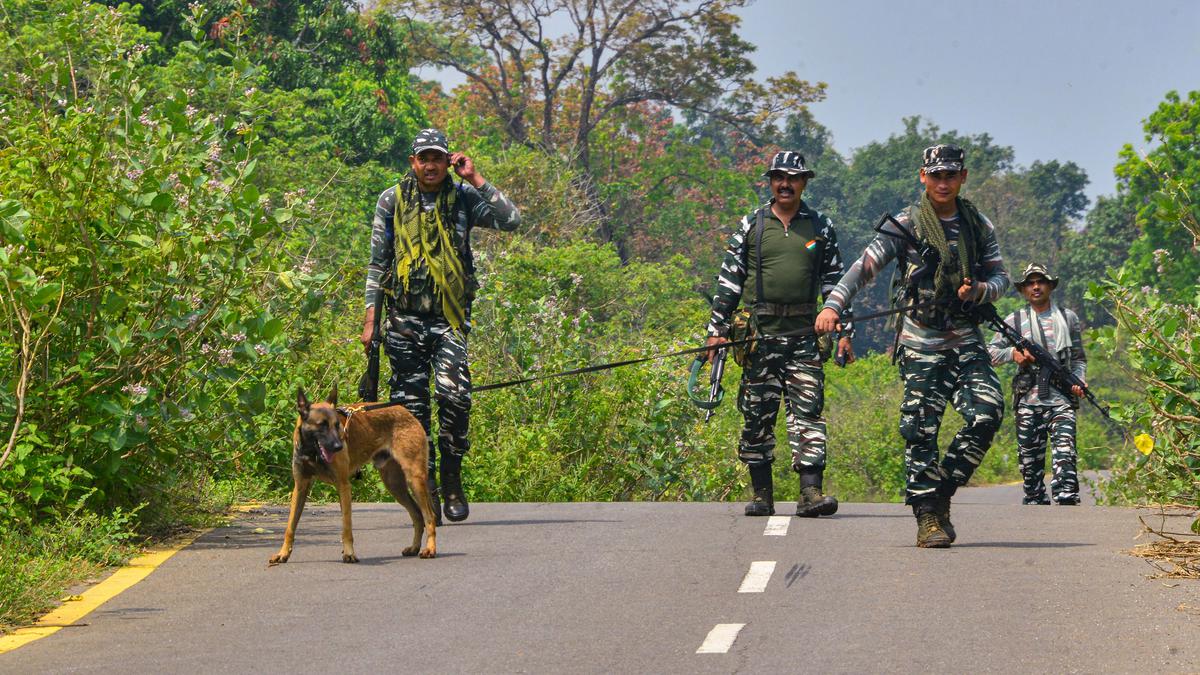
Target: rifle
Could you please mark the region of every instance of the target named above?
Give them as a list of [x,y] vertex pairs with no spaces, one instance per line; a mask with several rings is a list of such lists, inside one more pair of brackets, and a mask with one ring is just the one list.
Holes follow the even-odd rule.
[[1083,381],[1071,372],[1043,347],[1025,338],[1000,318],[993,305],[989,303],[982,303],[971,308],[976,317],[990,325],[995,331],[999,333],[1015,348],[1020,349],[1033,356],[1039,368],[1037,385],[1040,394],[1048,393],[1049,387],[1053,386],[1063,393],[1070,394],[1073,386],[1080,387],[1088,401],[1107,418],[1111,419],[1109,406],[1101,404]]
[[[916,284],[935,273],[940,260],[938,251],[926,243],[922,243],[915,234],[906,228],[888,212],[884,212],[873,228],[876,233],[896,239],[910,246],[917,252],[920,263],[911,274],[905,277],[908,261],[906,248],[902,246],[896,261],[892,284],[892,298],[893,308],[917,303]],[[897,315],[895,334],[892,349],[892,363],[896,364],[904,318]],[[889,222],[897,232],[888,231],[885,227]]]
[[697,396],[694,390],[698,384],[699,374],[704,364],[707,360],[705,353],[699,353],[693,362],[688,383],[688,394],[694,404],[701,408],[706,410],[705,421],[707,423],[723,399],[724,391],[721,383],[727,354],[727,348],[718,348],[712,362],[709,379],[710,381],[709,394],[707,399]]
[[381,320],[384,313],[383,305],[383,291],[381,287],[376,293],[375,303],[374,307],[375,311],[373,329],[371,341],[366,349],[367,369],[361,377],[358,386],[358,393],[361,401],[378,401],[378,386],[380,363],[380,353],[382,342]]

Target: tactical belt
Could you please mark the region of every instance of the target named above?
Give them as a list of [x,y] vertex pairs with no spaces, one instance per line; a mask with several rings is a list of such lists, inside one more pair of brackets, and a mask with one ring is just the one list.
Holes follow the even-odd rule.
[[818,303],[802,303],[790,304],[763,302],[759,302],[754,304],[754,310],[757,315],[763,316],[786,317],[809,316],[815,315],[818,309]]

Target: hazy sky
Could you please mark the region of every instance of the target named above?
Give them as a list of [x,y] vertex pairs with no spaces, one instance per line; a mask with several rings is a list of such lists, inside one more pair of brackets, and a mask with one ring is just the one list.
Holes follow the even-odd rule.
[[[1014,147],[1017,163],[1026,166],[1036,160],[1074,161],[1089,174],[1089,197],[1114,192],[1113,167],[1123,143],[1145,146],[1141,123],[1172,88],[1184,93],[1200,87],[1200,0],[922,0],[914,3],[895,0],[758,0],[742,11],[741,36],[758,46],[753,58],[762,77],[793,70],[805,79],[828,83],[828,99],[812,106],[815,117],[833,132],[835,147],[843,153],[902,130],[901,118],[914,115],[966,134],[989,133],[997,143]],[[457,84],[463,79],[444,73],[444,84]]]
[[834,133],[834,146],[843,152],[902,130],[901,118],[918,114],[944,128],[971,134],[988,132],[998,144],[1013,146],[1018,164],[1052,160],[1075,161],[1090,177],[1089,196],[1114,192],[1113,167],[1123,143],[1145,146],[1142,122],[1173,88],[1183,93],[1200,88],[1200,3],[1195,0],[1148,0],[1141,2],[1102,0],[924,0],[920,2],[868,1],[758,0],[744,11],[741,36],[759,47],[753,58],[763,76],[794,70],[805,79],[828,83],[827,101],[812,105],[813,114]]

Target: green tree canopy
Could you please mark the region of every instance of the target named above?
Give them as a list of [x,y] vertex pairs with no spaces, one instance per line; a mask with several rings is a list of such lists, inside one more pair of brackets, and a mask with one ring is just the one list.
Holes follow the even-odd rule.
[[[1143,234],[1134,244],[1130,252],[1128,268],[1142,283],[1154,286],[1172,295],[1191,296],[1200,275],[1200,259],[1197,240],[1189,230],[1179,226],[1181,220],[1200,218],[1200,202],[1171,199],[1169,195],[1176,185],[1191,189],[1200,184],[1200,91],[1192,91],[1185,98],[1173,90],[1144,123],[1145,139],[1153,148],[1143,157],[1129,144],[1121,150],[1121,163],[1115,168],[1119,189],[1136,213],[1137,223]],[[1174,264],[1163,264],[1169,258]]]

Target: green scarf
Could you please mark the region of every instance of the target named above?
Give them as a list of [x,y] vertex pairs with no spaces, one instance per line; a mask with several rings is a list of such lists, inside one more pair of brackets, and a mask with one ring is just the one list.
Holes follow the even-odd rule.
[[952,250],[946,238],[944,229],[926,193],[922,193],[920,201],[915,210],[915,221],[918,237],[928,242],[941,256],[934,278],[935,297],[955,296],[964,278],[971,278],[976,261],[977,242],[981,228],[981,217],[973,204],[964,198],[956,197],[956,207],[961,220],[957,250]]
[[425,264],[434,283],[435,294],[442,303],[443,315],[454,330],[461,330],[465,322],[466,282],[463,262],[453,244],[451,216],[457,191],[452,180],[448,178],[437,196],[435,208],[426,211],[422,207],[415,176],[410,173],[397,186],[394,219],[396,274],[402,289],[408,291],[410,274],[415,266]]

